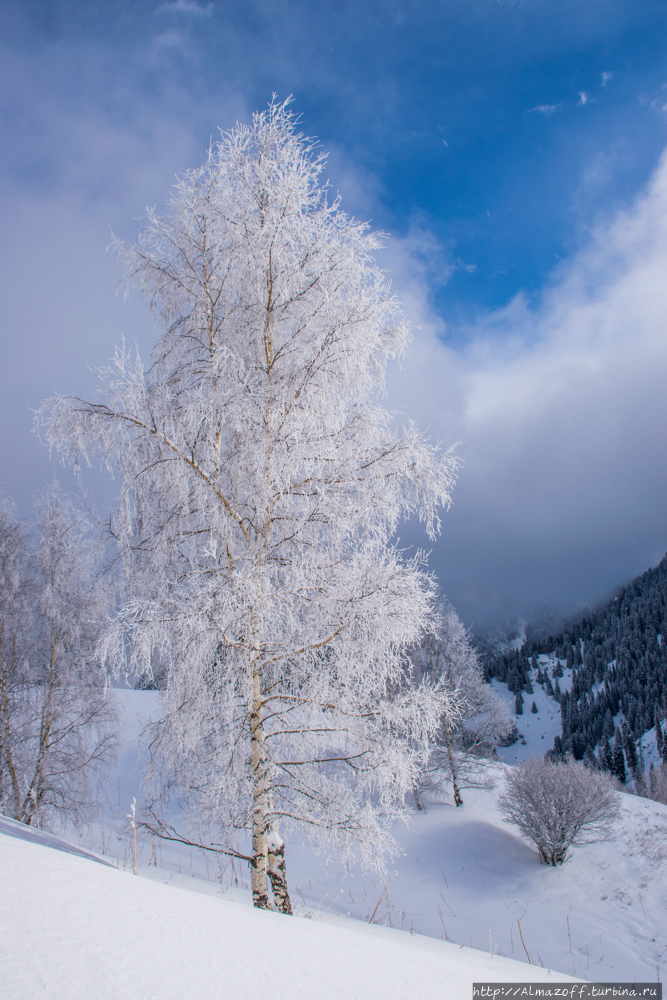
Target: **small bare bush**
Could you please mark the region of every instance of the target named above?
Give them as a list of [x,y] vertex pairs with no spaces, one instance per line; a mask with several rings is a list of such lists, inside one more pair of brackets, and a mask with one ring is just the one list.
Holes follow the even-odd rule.
[[537,757],[511,769],[507,775],[505,789],[499,800],[500,808],[507,822],[516,824],[524,835],[536,845],[542,862],[555,866],[564,862],[571,847],[610,839],[613,825],[619,814],[619,796],[614,780],[606,773],[590,771],[572,759],[566,762],[552,762]]

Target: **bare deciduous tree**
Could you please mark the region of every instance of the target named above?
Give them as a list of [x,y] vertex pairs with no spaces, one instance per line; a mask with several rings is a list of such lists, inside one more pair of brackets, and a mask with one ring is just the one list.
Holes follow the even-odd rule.
[[564,863],[571,847],[611,839],[613,825],[619,814],[619,796],[616,783],[608,774],[589,770],[573,759],[563,762],[553,762],[538,757],[507,769],[505,790],[499,799],[499,804],[506,821],[516,824],[524,835],[536,845],[542,862],[554,866]]
[[379,403],[387,360],[402,353],[409,337],[398,307],[372,257],[379,239],[345,215],[318,182],[324,159],[299,135],[286,104],[273,103],[248,126],[237,126],[212,147],[206,164],[180,179],[166,219],[151,213],[139,246],[118,245],[129,278],[138,281],[164,326],[148,370],[119,350],[112,369],[102,373],[101,402],[54,399],[42,413],[45,437],[77,464],[93,449],[120,472],[126,488],[112,527],[129,559],[132,592],[102,650],[109,664],[147,674],[157,658],[167,666],[166,717],[153,735],[154,758],[164,785],[183,794],[193,824],[205,822],[223,849],[238,852],[246,830],[254,905],[269,907],[267,877],[283,877],[274,900],[287,913],[282,834],[298,825],[323,851],[357,851],[365,862],[377,865],[392,845],[388,824],[405,813],[404,797],[419,773],[449,694],[425,682],[417,691],[401,690],[405,646],[418,640],[431,621],[435,586],[419,554],[408,560],[392,541],[399,520],[417,513],[432,537],[439,528],[438,509],[448,504],[456,460],[432,447],[412,424],[396,433],[393,418]]
[[0,706],[0,809],[28,825],[47,825],[66,819],[78,820],[90,810],[94,796],[90,781],[112,758],[115,746],[115,713],[94,655],[104,603],[94,577],[94,549],[90,526],[69,497],[54,484],[38,494],[32,531],[18,520],[11,504],[5,500],[0,511],[0,676],[2,688]]

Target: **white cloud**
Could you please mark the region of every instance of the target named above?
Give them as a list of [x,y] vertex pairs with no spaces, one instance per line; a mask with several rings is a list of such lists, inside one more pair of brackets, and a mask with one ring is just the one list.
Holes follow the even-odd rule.
[[614,74],[610,71],[606,71],[601,73],[601,87],[605,87]]
[[528,113],[537,113],[548,117],[552,115],[562,107],[562,103],[557,103],[555,104],[541,104],[529,109]]
[[[488,314],[468,331],[469,347],[456,352],[442,341],[443,330],[423,300],[415,313],[423,329],[416,332],[412,356],[400,377],[392,376],[390,398],[447,444],[460,439],[465,466],[431,562],[443,584],[469,620],[481,623],[502,612],[551,604],[572,611],[603,596],[607,588],[625,580],[659,559],[667,547],[667,335],[667,153],[646,189],[634,204],[600,226],[584,249],[558,267],[538,307],[518,295],[506,308]],[[420,298],[419,282],[406,273],[408,313]]]
[[581,105],[585,105],[591,101],[590,96],[584,91],[580,91],[582,92],[578,92],[579,97],[579,101],[577,103]]
[[210,17],[214,9],[214,4],[210,1],[205,7],[192,0],[168,0],[157,7],[154,13],[174,13],[198,16],[201,17]]

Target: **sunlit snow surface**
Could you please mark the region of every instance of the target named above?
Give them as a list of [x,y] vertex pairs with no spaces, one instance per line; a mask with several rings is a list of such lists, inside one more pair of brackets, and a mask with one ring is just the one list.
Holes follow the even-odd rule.
[[[121,867],[119,872],[49,846],[49,836],[26,830],[28,840],[2,835],[2,886],[0,893],[0,994],[24,998],[133,997],[247,997],[268,989],[273,997],[465,997],[473,980],[538,981],[551,969],[564,976],[600,981],[654,981],[667,959],[667,808],[647,800],[623,795],[623,816],[616,842],[579,848],[561,869],[540,866],[535,849],[499,817],[495,802],[496,791],[465,791],[463,808],[431,801],[409,826],[395,831],[404,853],[391,865],[394,873],[387,881],[323,862],[290,837],[286,854],[290,892],[301,920],[251,910],[247,871],[200,852],[139,837],[139,879],[131,876],[131,835],[127,819],[133,795],[140,797],[142,751],[137,742],[143,720],[159,712],[159,696],[151,692],[118,691],[126,721],[126,741],[118,772],[106,782],[103,817],[76,840],[82,850]],[[403,934],[368,925],[369,921],[403,930]],[[504,965],[501,955],[524,963]]]
[[0,841],[2,848],[2,894],[0,898],[0,995],[7,998],[65,1000],[188,1000],[249,1000],[259,995],[281,1000],[349,1000],[389,1000],[410,997],[452,999],[471,995],[472,981],[555,981],[558,977],[503,959],[428,938],[349,921],[289,918],[239,905],[234,894],[192,892],[162,872],[157,878],[133,877],[129,870],[119,870],[57,848],[8,820],[0,820]]

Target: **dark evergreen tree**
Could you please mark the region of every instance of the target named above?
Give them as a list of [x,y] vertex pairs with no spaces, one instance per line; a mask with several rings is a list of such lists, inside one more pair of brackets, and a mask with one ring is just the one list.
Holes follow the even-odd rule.
[[517,690],[515,698],[515,711],[517,715],[523,714],[523,698],[521,692]]
[[622,746],[619,745],[614,748],[613,754],[611,772],[624,785],[626,781],[626,777],[625,760]]
[[523,685],[523,682],[517,669],[513,668],[508,674],[507,679],[507,685],[509,690],[513,693],[515,693],[519,691]]
[[560,736],[556,736],[554,740],[554,745],[553,750],[544,755],[552,759],[556,760],[560,759],[564,759],[566,755],[562,740]]
[[573,755],[576,760],[583,760],[586,754],[587,749],[587,745],[585,737],[580,732],[576,732],[569,737],[569,741]]
[[612,752],[608,738],[605,738],[600,747],[599,754],[599,762],[601,770],[612,772],[613,766],[613,757]]
[[633,733],[629,727],[625,725],[623,734],[624,738],[624,746],[626,763],[632,774],[633,778],[637,779],[640,773],[639,762]]
[[659,706],[655,704],[654,713],[654,725],[656,737],[657,749],[659,754],[662,754],[663,737],[662,736],[662,725],[661,714]]
[[533,700],[531,707],[531,712],[535,714],[539,711],[538,710],[535,701]]

